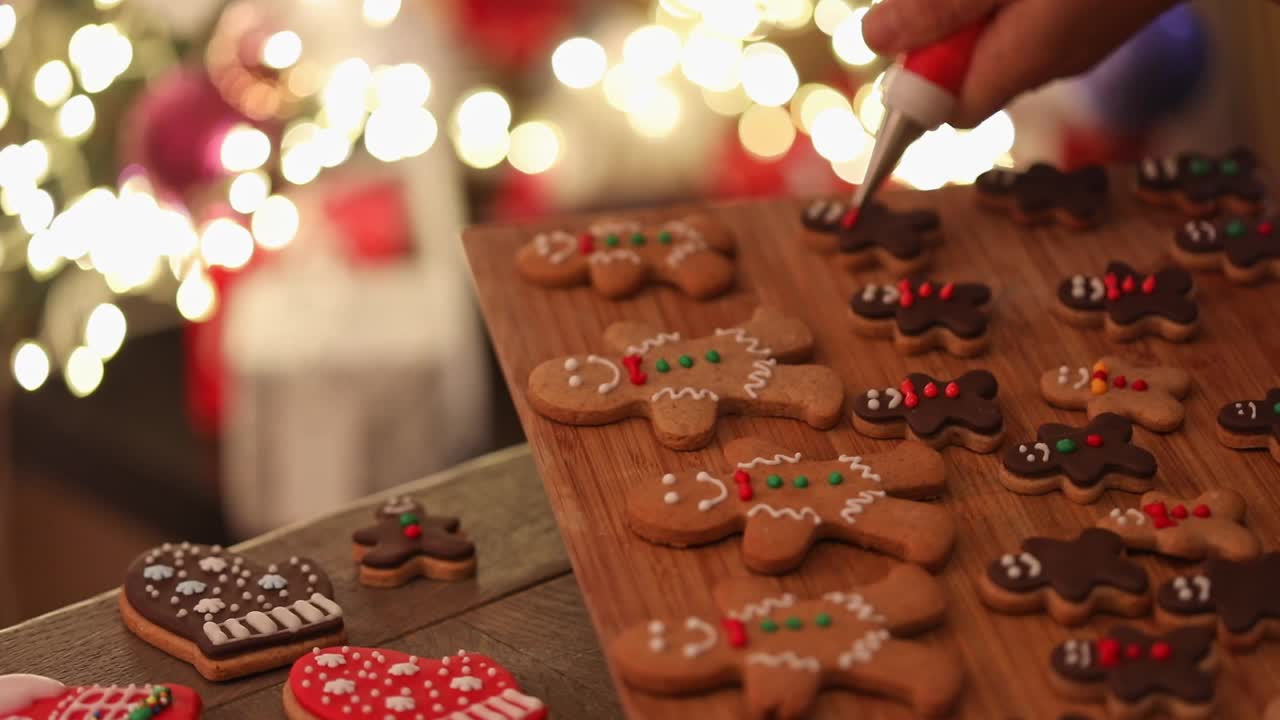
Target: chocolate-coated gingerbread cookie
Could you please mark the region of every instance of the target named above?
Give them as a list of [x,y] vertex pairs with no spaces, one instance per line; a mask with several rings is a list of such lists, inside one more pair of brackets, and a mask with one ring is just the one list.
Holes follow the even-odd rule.
[[1213,220],[1198,219],[1189,221],[1175,232],[1171,255],[1182,266],[1198,270],[1220,270],[1232,281],[1243,284],[1252,284],[1267,278],[1280,278],[1280,215],[1256,220],[1238,216],[1230,216]]
[[871,203],[859,211],[843,199],[820,199],[812,202],[802,214],[805,242],[815,252],[833,256],[836,263],[850,270],[879,265],[896,275],[904,275],[916,272],[929,264],[929,248],[939,242],[940,224],[938,213],[928,210],[893,210],[880,203]]
[[897,348],[909,355],[918,354],[939,347],[954,355],[965,357],[981,354],[989,345],[987,305],[991,297],[991,290],[985,284],[944,282],[929,279],[915,278],[901,280],[893,285],[868,285],[856,291],[850,303],[854,328],[861,334],[873,337],[892,337]]
[[1182,268],[1167,269],[1151,274],[1139,273],[1125,263],[1110,262],[1103,276],[1075,275],[1064,280],[1058,288],[1055,312],[1068,323],[1083,327],[1103,326],[1111,339],[1122,342],[1130,341],[1147,334],[1154,334],[1171,341],[1180,342],[1190,339],[1198,328],[1199,317],[1198,308],[1191,296],[1194,288],[1190,274]]
[[1250,651],[1266,637],[1280,637],[1280,553],[1270,552],[1253,559],[1236,561],[1217,558],[1208,560],[1199,573],[1175,578],[1163,584],[1157,593],[1157,617],[1166,624],[1217,627],[1219,640],[1235,651]]
[[1106,489],[1118,489],[1130,492],[1145,492],[1151,488],[1151,479],[1156,471],[1156,460],[1152,454],[1132,443],[1132,422],[1112,412],[1095,416],[1087,425],[1078,428],[1056,423],[1042,425],[1037,432],[1036,441],[1010,446],[1005,453],[1001,482],[1013,492],[1032,495],[1043,494],[1059,488],[1073,502],[1085,504],[1095,502]]
[[896,387],[868,390],[854,401],[853,424],[859,432],[875,438],[888,439],[904,437],[917,440],[938,449],[954,444],[979,453],[992,452],[999,447],[1004,435],[1003,418],[996,400],[998,385],[993,375],[985,370],[971,371],[952,381],[939,380],[922,373],[911,373]]
[[1221,210],[1250,216],[1259,211],[1267,189],[1257,174],[1258,166],[1256,155],[1247,149],[1239,148],[1221,156],[1215,156],[1192,152],[1158,158],[1148,158],[1139,163],[1137,177],[1137,196],[1154,204],[1174,207],[1190,217],[1208,217]]
[[375,513],[376,524],[353,532],[353,556],[360,565],[359,582],[369,587],[397,587],[420,575],[436,580],[457,580],[475,575],[476,561],[474,545],[459,534],[459,520],[454,517],[439,517],[427,515],[421,505],[410,498],[396,496],[388,499]]
[[1217,425],[1217,436],[1224,445],[1237,449],[1254,449],[1269,448],[1272,457],[1280,463],[1280,388],[1271,388],[1261,400],[1242,400],[1229,403],[1219,411]]
[[1108,184],[1106,172],[1100,166],[1090,166],[1071,172],[1063,172],[1045,163],[1037,163],[1021,173],[1003,168],[995,168],[978,176],[975,182],[975,195],[980,205],[1008,213],[1017,221],[1024,224],[1055,222],[1077,229],[1082,229],[1097,225],[1106,203]]

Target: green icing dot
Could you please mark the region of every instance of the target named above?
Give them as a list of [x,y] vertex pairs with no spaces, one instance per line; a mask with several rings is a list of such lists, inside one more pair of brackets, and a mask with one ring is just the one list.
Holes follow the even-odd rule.
[[766,484],[771,488],[777,489],[783,485],[783,480],[778,474],[770,474],[766,480]]
[[1077,443],[1073,440],[1069,438],[1065,438],[1057,441],[1056,448],[1059,452],[1066,453],[1071,453],[1076,451],[1077,447]]
[[1222,160],[1219,166],[1220,172],[1225,175],[1237,175],[1241,170],[1239,162],[1236,160],[1231,158]]
[[636,232],[631,237],[631,244],[635,246],[644,246],[646,239],[643,233]]
[[1200,176],[1208,175],[1211,170],[1211,164],[1205,159],[1198,158],[1191,161],[1189,166],[1190,171],[1193,175]]
[[706,360],[711,363],[719,363],[721,359],[720,354],[715,350],[708,350],[705,355]]
[[687,355],[681,355],[678,359],[678,363],[685,368],[691,368],[694,362],[692,358]]
[[807,477],[802,475],[795,478],[793,482],[796,488],[807,488],[809,484],[809,481]]
[[606,245],[610,247],[616,247],[620,244],[620,239],[618,235],[614,234],[610,234],[606,236],[605,241]]
[[1236,219],[1238,220],[1229,221],[1225,227],[1225,233],[1231,237],[1242,237],[1246,232],[1246,227],[1244,221]]
[[767,633],[774,633],[778,628],[777,623],[771,619],[766,618],[761,622],[760,627],[761,630]]
[[828,627],[832,624],[832,619],[830,615],[826,613],[820,613],[815,618],[815,624],[820,627]]
[[663,373],[669,372],[671,368],[670,364],[668,362],[665,358],[661,358],[656,361],[655,366],[658,372]]
[[416,514],[410,512],[406,512],[399,515],[399,523],[402,527],[419,523]]
[[1273,412],[1276,414],[1280,415],[1280,402],[1279,402],[1274,405],[1273,406]]
[[660,244],[668,245],[672,243],[672,235],[670,231],[662,230],[658,235],[658,240]]
[[784,622],[785,626],[789,629],[795,631],[802,630],[803,624],[800,618],[792,616],[787,618]]
[[841,473],[837,471],[833,471],[828,477],[827,480],[830,485],[838,485],[843,482],[843,478]]

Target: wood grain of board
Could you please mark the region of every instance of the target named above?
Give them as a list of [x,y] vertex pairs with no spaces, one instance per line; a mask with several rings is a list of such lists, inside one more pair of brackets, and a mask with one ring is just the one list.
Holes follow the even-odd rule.
[[[740,537],[688,551],[650,545],[627,530],[623,497],[635,484],[655,481],[663,472],[718,465],[721,445],[740,435],[759,435],[813,456],[884,451],[894,444],[862,437],[852,429],[847,412],[854,393],[896,382],[909,370],[952,378],[971,368],[988,368],[998,378],[1009,443],[1032,437],[1044,422],[1084,423],[1084,413],[1056,410],[1040,399],[1037,380],[1043,371],[1065,364],[1086,365],[1107,353],[1186,368],[1195,380],[1183,429],[1167,436],[1136,429],[1136,441],[1157,455],[1157,488],[1189,495],[1217,486],[1235,487],[1249,500],[1248,521],[1268,549],[1280,549],[1280,467],[1265,452],[1243,453],[1226,449],[1214,439],[1215,414],[1222,403],[1259,394],[1280,380],[1280,283],[1239,288],[1218,275],[1196,275],[1203,327],[1195,341],[1180,346],[1154,338],[1128,344],[1110,343],[1102,332],[1068,327],[1049,314],[1058,282],[1074,273],[1100,274],[1109,259],[1126,260],[1143,270],[1165,265],[1177,216],[1133,199],[1130,172],[1114,172],[1108,220],[1097,230],[1076,232],[1051,226],[1027,229],[976,207],[969,188],[889,194],[891,206],[935,208],[942,216],[944,240],[935,257],[932,276],[944,280],[988,282],[993,288],[992,348],[985,356],[965,360],[935,353],[914,357],[901,356],[889,342],[852,334],[846,304],[855,286],[898,280],[877,271],[843,274],[799,243],[800,211],[810,198],[718,204],[709,209],[732,229],[738,241],[738,277],[734,292],[709,302],[696,303],[669,289],[653,287],[626,301],[604,301],[589,288],[549,290],[523,283],[514,272],[514,252],[537,231],[562,226],[572,218],[470,229],[464,238],[483,311],[593,621],[605,647],[622,629],[652,618],[714,611],[711,589],[720,579],[749,575],[739,559]],[[846,417],[827,433],[784,419],[722,418],[713,445],[699,452],[676,452],[660,446],[646,420],[634,419],[603,427],[570,427],[544,419],[531,410],[525,393],[528,374],[539,361],[566,354],[605,351],[602,334],[610,322],[633,319],[693,338],[742,321],[760,304],[772,305],[806,321],[818,337],[816,361],[834,367],[846,386]],[[974,581],[990,561],[1032,535],[1071,535],[1114,508],[1136,507],[1138,495],[1109,491],[1095,505],[1079,506],[1058,493],[1033,497],[1011,494],[996,479],[1000,457],[948,448],[949,490],[940,502],[955,514],[959,531],[956,550],[940,577],[950,601],[946,622],[928,641],[955,654],[969,678],[957,717],[1051,719],[1069,710],[1101,718],[1102,707],[1064,703],[1050,689],[1047,660],[1053,645],[1069,637],[1098,634],[1119,620],[1103,616],[1071,632],[1040,616],[1013,617],[989,613],[978,601]],[[1280,643],[1268,643],[1253,654],[1228,658],[1218,679],[1219,717],[1253,719],[1280,688]],[[822,542],[796,573],[761,584],[810,595],[877,578],[889,565],[884,557],[847,546]],[[619,686],[622,705],[635,718],[736,718],[742,715],[742,695],[736,689],[688,699],[661,698]],[[843,691],[827,691],[816,705],[816,717],[903,718],[911,715],[905,705]],[[1195,565],[1142,556],[1155,584]],[[627,214],[674,217],[681,207]]]

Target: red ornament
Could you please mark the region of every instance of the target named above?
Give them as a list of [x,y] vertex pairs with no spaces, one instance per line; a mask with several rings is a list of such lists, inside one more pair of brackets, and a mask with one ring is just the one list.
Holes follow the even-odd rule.
[[906,394],[915,393],[915,387],[910,378],[906,378],[901,382],[899,387],[900,391]]
[[594,252],[594,236],[588,232],[584,232],[579,236],[578,245],[580,253],[585,255]]
[[1103,443],[1103,439],[1101,435],[1097,434],[1091,434],[1086,437],[1086,444],[1095,448],[1102,447]]
[[630,383],[634,385],[644,385],[647,381],[647,374],[640,370],[640,365],[642,361],[642,357],[638,355],[627,355],[622,358],[621,363],[627,368]]
[[1156,288],[1156,280],[1154,275],[1150,275],[1142,283],[1141,289],[1144,294],[1153,294]]
[[1170,644],[1164,641],[1160,641],[1153,644],[1150,649],[1150,657],[1155,660],[1160,661],[1168,660],[1172,655],[1172,649]]
[[856,208],[851,208],[845,213],[840,222],[840,225],[843,230],[851,230],[857,223],[859,216],[859,209],[855,207]]
[[1197,518],[1206,518],[1211,516],[1211,510],[1207,505],[1201,504],[1195,507],[1192,512]]
[[943,301],[949,300],[953,297],[954,291],[954,282],[948,282],[940,289],[939,296]]
[[1175,518],[1184,519],[1188,517],[1188,512],[1185,505],[1179,504],[1172,509],[1171,513]]
[[737,486],[739,499],[743,501],[750,501],[753,497],[753,491],[750,482],[750,477],[748,473],[740,469],[734,473],[733,479]]
[[905,393],[904,401],[904,405],[909,408],[915,408],[919,403],[919,397],[913,392]]
[[1105,638],[1098,641],[1097,646],[1100,664],[1104,667],[1114,667],[1118,665],[1120,660],[1120,642],[1113,638]]
[[1134,660],[1141,658],[1144,655],[1142,646],[1135,644],[1130,644],[1125,647],[1125,655],[1127,659]]
[[1135,280],[1133,275],[1127,275],[1121,285],[1121,289],[1126,293],[1132,293],[1135,289]]
[[417,524],[412,524],[404,527],[402,531],[404,536],[410,539],[416,539],[420,537],[422,533],[421,525]]
[[1122,375],[1118,375],[1113,379],[1112,383],[1114,387],[1119,388],[1123,388],[1127,385],[1127,381],[1126,377]]
[[919,296],[923,298],[926,298],[931,296],[933,292],[933,287],[931,283],[925,280],[920,286],[918,290]]
[[937,397],[938,393],[937,385],[933,382],[929,382],[923,389],[923,393],[926,398],[933,398]]
[[960,390],[957,383],[953,381],[947,384],[944,390],[944,394],[949,398],[955,398],[959,396]]
[[747,643],[747,637],[744,623],[739,620],[731,618],[725,618],[720,621],[725,632],[727,642],[731,647],[738,648],[744,647]]
[[1145,380],[1140,379],[1134,381],[1131,386],[1131,389],[1135,391],[1142,392],[1148,390],[1149,386]]
[[1256,228],[1258,235],[1267,236],[1271,235],[1274,229],[1273,223],[1269,221],[1261,221]]

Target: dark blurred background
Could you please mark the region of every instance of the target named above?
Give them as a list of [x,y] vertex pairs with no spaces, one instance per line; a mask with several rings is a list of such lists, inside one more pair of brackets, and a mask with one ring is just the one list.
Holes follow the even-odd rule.
[[[522,440],[476,313],[457,237],[467,223],[689,199],[843,192],[861,179],[880,114],[879,82],[886,63],[860,41],[865,0],[150,0],[12,0],[0,3],[0,338],[9,358],[0,394],[0,627],[109,588],[131,556],[149,544],[175,538],[225,543],[326,512],[347,501]],[[1274,165],[1280,158],[1280,138],[1269,118],[1280,106],[1280,10],[1263,0],[1223,0],[1177,6],[1089,74],[1039,90],[969,133],[942,127],[911,148],[894,181],[920,190],[967,182],[995,164],[1126,162],[1150,153],[1250,144]]]

